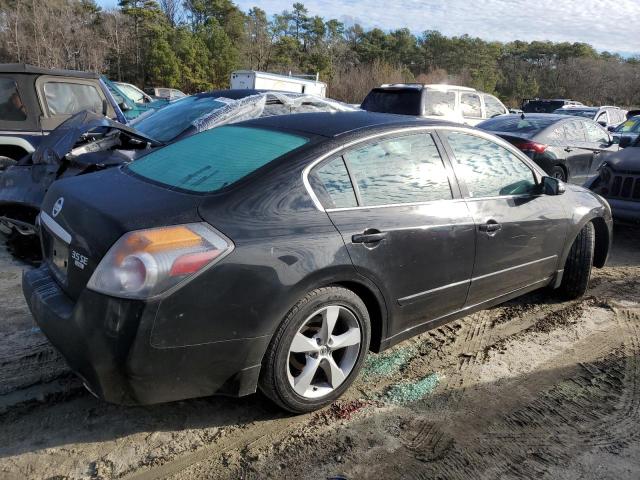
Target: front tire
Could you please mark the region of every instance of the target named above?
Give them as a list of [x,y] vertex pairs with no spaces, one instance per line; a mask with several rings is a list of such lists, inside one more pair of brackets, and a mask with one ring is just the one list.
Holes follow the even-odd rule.
[[562,167],[558,166],[554,166],[549,173],[551,177],[555,178],[563,182],[567,182],[567,175]]
[[318,409],[334,401],[346,391],[358,374],[369,347],[371,331],[369,314],[362,300],[352,291],[339,287],[324,287],[310,292],[292,308],[276,331],[265,355],[259,385],[265,395],[282,408],[295,413],[304,413]]
[[568,299],[575,299],[584,295],[588,287],[593,262],[595,239],[595,230],[593,224],[590,222],[585,225],[576,238],[572,246],[565,263],[564,271],[562,281],[559,289],[561,294]]

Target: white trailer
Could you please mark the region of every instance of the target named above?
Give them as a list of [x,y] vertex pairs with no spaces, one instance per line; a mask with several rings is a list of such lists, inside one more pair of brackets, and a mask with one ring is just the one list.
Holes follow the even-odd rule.
[[308,94],[325,98],[326,94],[326,83],[318,81],[318,74],[315,79],[303,78],[300,76],[274,74],[249,70],[238,70],[231,73],[230,89],[244,89],[275,90]]

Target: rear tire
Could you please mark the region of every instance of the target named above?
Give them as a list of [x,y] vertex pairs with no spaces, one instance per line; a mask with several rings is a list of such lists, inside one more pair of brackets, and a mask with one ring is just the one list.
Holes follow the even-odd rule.
[[552,167],[549,173],[550,176],[557,179],[562,181],[565,182],[567,181],[567,175],[562,167],[558,166],[553,166],[555,167]]
[[266,396],[282,408],[294,413],[305,413],[321,408],[337,399],[347,390],[359,373],[369,347],[371,331],[369,314],[363,301],[352,291],[339,287],[325,287],[311,291],[290,310],[276,331],[264,357],[259,387]]
[[590,222],[585,225],[576,238],[571,248],[566,261],[562,281],[559,290],[562,295],[568,299],[575,299],[584,295],[588,287],[593,262],[595,238],[595,230],[593,224]]

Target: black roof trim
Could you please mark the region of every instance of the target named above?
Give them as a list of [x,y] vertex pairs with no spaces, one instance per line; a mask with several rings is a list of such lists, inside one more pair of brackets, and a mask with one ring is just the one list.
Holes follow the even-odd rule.
[[14,73],[27,74],[40,75],[63,76],[81,78],[99,79],[101,75],[95,72],[85,72],[72,70],[52,69],[48,69],[26,64],[0,64],[0,73]]

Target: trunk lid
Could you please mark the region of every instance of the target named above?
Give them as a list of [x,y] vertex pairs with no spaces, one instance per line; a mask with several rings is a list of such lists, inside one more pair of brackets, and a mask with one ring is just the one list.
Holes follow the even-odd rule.
[[40,232],[43,250],[43,261],[47,263],[61,287],[71,298],[77,298],[85,287],[96,267],[112,245],[126,232],[152,227],[202,221],[197,209],[203,197],[174,191],[143,181],[125,172],[120,167],[78,177],[61,180],[53,184],[44,199],[40,216]]

